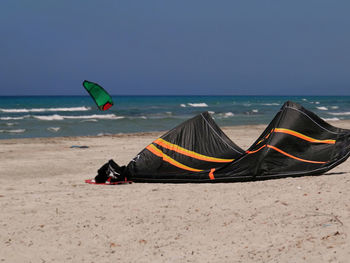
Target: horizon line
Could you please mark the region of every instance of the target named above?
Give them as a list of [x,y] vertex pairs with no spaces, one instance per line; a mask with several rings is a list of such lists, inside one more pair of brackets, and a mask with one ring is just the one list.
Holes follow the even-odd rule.
[[[124,96],[135,97],[139,96],[150,97],[162,97],[167,96],[172,97],[201,96],[206,96],[208,97],[213,96],[211,97],[218,96],[226,96],[247,97],[254,97],[258,96],[263,97],[302,97],[302,96],[309,97],[313,96],[322,97],[337,97],[341,96],[350,97],[350,94],[347,95],[343,94],[332,95],[306,94],[300,94],[296,95],[288,94],[271,95],[267,94],[262,95],[262,94],[253,94],[248,95],[240,94],[229,94],[231,95],[225,94],[155,94],[110,94],[110,96]],[[0,95],[0,97],[86,97],[84,96],[88,97],[91,96],[87,94],[85,95],[74,94],[68,95],[57,95],[59,94],[53,95],[28,95],[24,94],[18,95],[19,94],[15,95]]]

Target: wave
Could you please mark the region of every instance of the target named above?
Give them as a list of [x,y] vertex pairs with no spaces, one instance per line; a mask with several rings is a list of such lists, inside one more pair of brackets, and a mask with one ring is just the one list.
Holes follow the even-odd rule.
[[350,115],[350,112],[329,112],[328,114],[335,116],[345,116]]
[[207,107],[209,106],[205,103],[186,103],[190,106],[193,107]]
[[264,103],[260,105],[269,106],[279,106],[282,104],[278,103]]
[[18,117],[0,117],[0,120],[21,120],[30,116],[28,115],[24,116]]
[[50,127],[46,129],[53,132],[56,132],[60,130],[60,127]]
[[85,120],[80,121],[82,122],[98,122],[98,120],[94,119],[87,119]]
[[109,136],[113,134],[111,133],[106,133],[108,132],[104,133],[98,133],[97,136]]
[[340,119],[335,117],[333,118],[321,118],[325,121],[339,121]]
[[114,114],[97,115],[97,114],[92,115],[74,116],[65,116],[54,114],[55,115],[43,116],[33,115],[33,117],[40,120],[51,121],[57,120],[72,119],[122,119],[126,117],[121,116],[117,116]]
[[225,119],[230,118],[234,116],[235,116],[235,114],[231,112],[221,112],[223,113],[218,113],[213,116],[216,117],[219,119]]
[[40,108],[24,109],[26,108],[18,109],[0,109],[0,112],[9,113],[19,113],[38,112],[65,112],[84,111],[88,111],[92,108],[83,106],[84,107],[76,107],[58,108]]
[[22,133],[26,131],[25,129],[17,129],[13,130],[0,130],[0,133]]
[[7,125],[5,126],[13,126],[19,124],[15,122],[10,122],[5,124]]
[[339,109],[339,106],[331,106],[331,109]]
[[326,110],[324,111],[328,110],[328,108],[323,106],[319,106],[321,107],[315,107],[320,110]]
[[41,120],[51,121],[54,120],[64,120],[64,116],[56,115],[52,115],[50,116],[32,116],[35,118]]

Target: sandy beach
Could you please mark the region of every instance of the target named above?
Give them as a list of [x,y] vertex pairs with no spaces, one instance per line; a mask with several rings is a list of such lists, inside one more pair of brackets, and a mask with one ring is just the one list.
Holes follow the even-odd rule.
[[[131,134],[96,137],[70,137],[0,140],[0,262],[175,262],[349,262],[350,256],[350,159],[324,175],[253,182],[217,184],[148,184],[136,183],[128,185],[106,186],[85,184],[84,180],[94,177],[98,168],[111,158],[119,164],[127,164],[139,151],[164,133]],[[248,148],[264,129],[266,125],[225,127],[224,132],[243,149]],[[339,127],[350,129],[350,122],[340,121],[331,124]],[[72,144],[89,148],[71,148]]]

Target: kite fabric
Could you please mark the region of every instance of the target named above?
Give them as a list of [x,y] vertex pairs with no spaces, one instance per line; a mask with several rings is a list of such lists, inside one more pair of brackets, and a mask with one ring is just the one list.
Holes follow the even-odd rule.
[[113,102],[111,97],[99,84],[95,83],[85,80],[83,83],[84,88],[86,89],[95,102],[99,109],[103,111],[107,110],[111,107],[112,107],[114,103]]
[[350,130],[333,127],[313,113],[295,103],[288,101],[282,107],[264,131],[248,150],[243,150],[230,140],[216,124],[208,112],[202,113],[186,121],[154,141],[144,149],[126,166],[121,167],[111,160],[100,168],[94,182],[99,183],[121,181],[171,183],[203,183],[244,181],[310,175],[319,175],[333,168],[346,160],[350,153]]

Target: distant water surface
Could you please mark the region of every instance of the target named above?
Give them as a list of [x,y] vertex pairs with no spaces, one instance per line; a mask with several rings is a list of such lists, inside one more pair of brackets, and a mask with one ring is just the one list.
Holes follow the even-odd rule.
[[110,110],[103,112],[98,110],[92,99],[88,96],[46,96],[24,97],[0,97],[0,139],[43,137],[99,135],[169,130],[184,121],[204,111],[209,111],[220,127],[250,124],[268,124],[286,100],[296,101],[326,120],[338,121],[350,119],[350,96],[333,97],[319,96],[210,96],[113,96],[115,104]]

